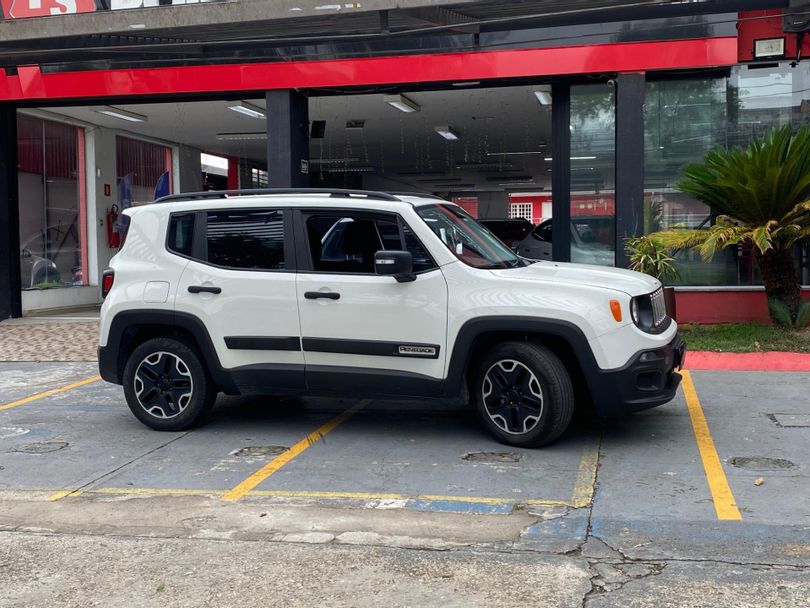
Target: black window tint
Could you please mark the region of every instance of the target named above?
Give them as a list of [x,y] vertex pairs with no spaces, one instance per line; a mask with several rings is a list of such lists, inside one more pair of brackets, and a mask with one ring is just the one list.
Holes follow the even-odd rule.
[[207,242],[208,248],[207,261],[212,264],[229,268],[244,269],[278,270],[284,268],[284,240],[283,215],[281,211],[254,210],[222,210],[209,212],[207,218]]
[[384,248],[374,220],[361,217],[313,216],[307,219],[307,229],[314,270],[350,273],[374,273],[374,254]]
[[[381,250],[402,250],[403,246],[398,223],[393,219],[374,219],[363,217],[310,216],[307,220],[307,229],[314,270],[321,271],[363,273],[374,274],[374,254]],[[406,249],[413,255],[413,268],[415,272],[434,268],[435,264],[411,231],[403,224],[403,231]]]
[[192,249],[192,243],[194,228],[195,213],[190,214],[172,215],[169,224],[169,231],[167,245],[170,250],[183,255],[190,256]]

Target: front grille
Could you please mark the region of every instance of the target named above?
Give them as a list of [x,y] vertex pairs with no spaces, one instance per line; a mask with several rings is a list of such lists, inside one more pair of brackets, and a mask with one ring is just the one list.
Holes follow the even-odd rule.
[[666,320],[667,315],[664,295],[663,288],[660,288],[649,295],[653,314],[653,327],[657,327]]

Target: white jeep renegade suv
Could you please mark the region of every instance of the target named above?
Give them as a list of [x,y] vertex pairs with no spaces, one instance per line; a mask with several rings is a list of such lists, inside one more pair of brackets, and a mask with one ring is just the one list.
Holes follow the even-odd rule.
[[121,385],[134,416],[153,429],[174,431],[194,425],[211,409],[217,393],[472,400],[487,428],[502,442],[518,446],[538,446],[556,439],[570,423],[576,395],[592,401],[600,415],[613,415],[653,407],[673,399],[685,348],[664,308],[661,283],[647,276],[626,270],[521,259],[456,205],[427,195],[328,190],[278,190],[174,195],[125,212],[131,219],[125,243],[104,274],[99,357],[102,378]]

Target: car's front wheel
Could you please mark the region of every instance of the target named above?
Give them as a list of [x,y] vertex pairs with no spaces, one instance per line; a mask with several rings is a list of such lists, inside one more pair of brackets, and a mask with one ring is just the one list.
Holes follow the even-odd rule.
[[164,337],[151,339],[138,346],[129,357],[124,370],[123,383],[125,396],[131,412],[144,424],[154,429],[164,431],[177,431],[187,429],[205,417],[213,405],[216,395],[216,391],[202,361],[197,353],[183,341],[173,338]]
[[484,425],[500,442],[519,447],[536,447],[550,443],[562,434],[571,420],[574,404],[574,395],[570,377],[560,359],[550,350],[540,345],[527,342],[508,342],[496,346],[479,361],[473,372],[471,380],[473,398]]

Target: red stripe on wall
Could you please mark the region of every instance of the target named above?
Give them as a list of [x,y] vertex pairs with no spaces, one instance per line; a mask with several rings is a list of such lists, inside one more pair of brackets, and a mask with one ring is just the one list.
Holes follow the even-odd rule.
[[732,65],[737,62],[737,37],[719,37],[691,40],[661,41],[563,47],[336,60],[168,67],[41,74],[38,69],[20,68],[21,76],[7,76],[0,70],[0,100],[78,99],[98,97],[179,93],[215,92],[407,83],[612,72],[640,71]]

